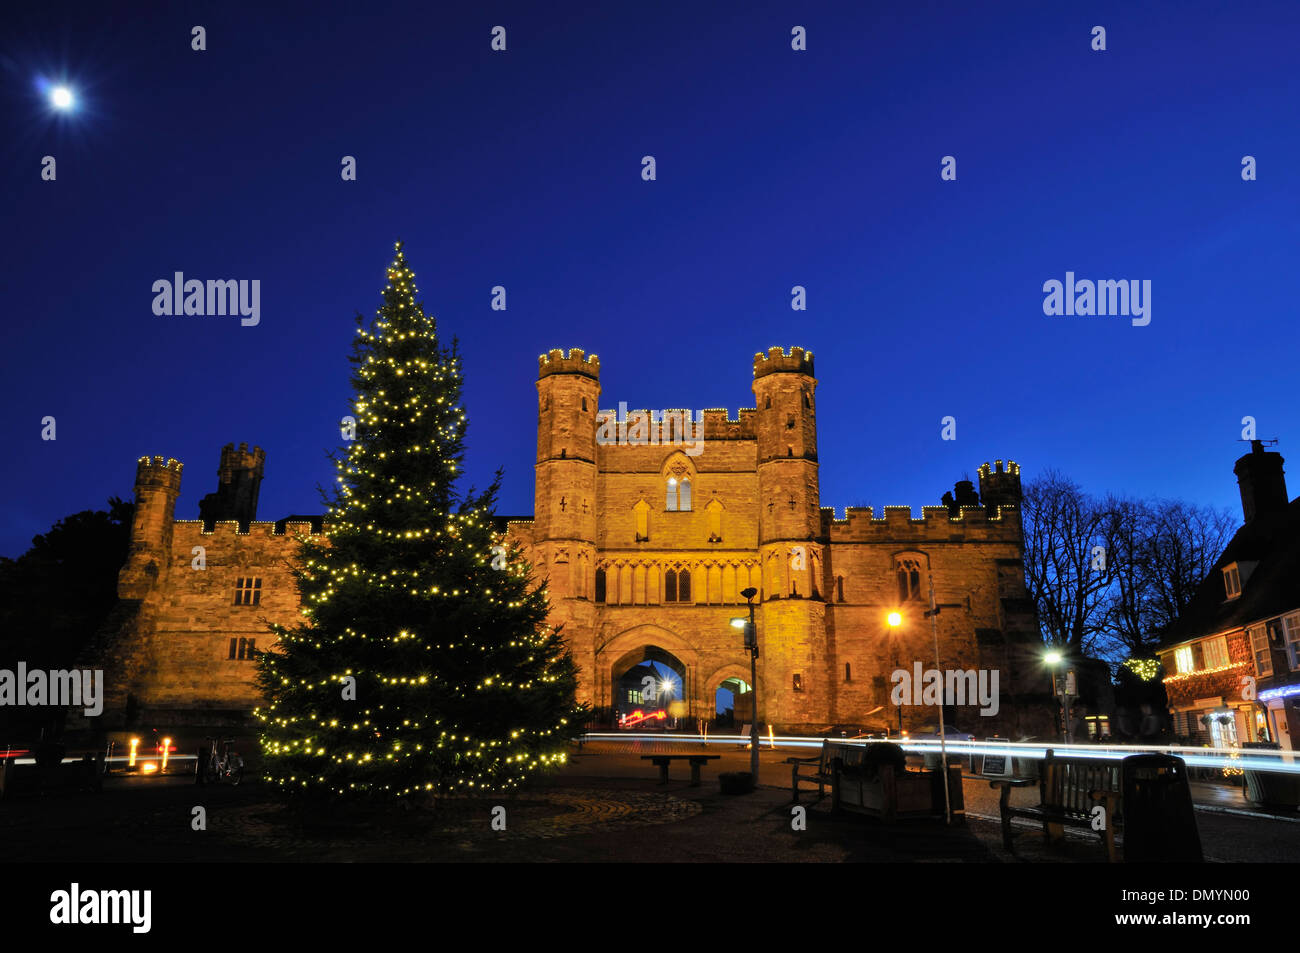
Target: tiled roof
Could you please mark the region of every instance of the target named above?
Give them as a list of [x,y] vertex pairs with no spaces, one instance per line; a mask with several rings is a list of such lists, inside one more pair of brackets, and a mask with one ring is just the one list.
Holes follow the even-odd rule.
[[[1234,536],[1179,618],[1164,634],[1160,645],[1167,646],[1267,619],[1300,607],[1300,496],[1279,512],[1259,516],[1242,527]],[[1227,599],[1222,570],[1233,562],[1258,562],[1237,599]]]

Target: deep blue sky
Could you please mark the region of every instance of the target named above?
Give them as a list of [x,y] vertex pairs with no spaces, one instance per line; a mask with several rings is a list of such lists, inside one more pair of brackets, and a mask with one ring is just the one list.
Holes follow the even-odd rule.
[[[428,310],[464,347],[471,474],[480,485],[505,466],[501,513],[532,512],[537,354],[558,345],[600,354],[604,407],[750,407],[752,354],[773,345],[801,345],[816,352],[823,505],[929,504],[985,459],[1016,458],[1031,475],[1056,466],[1095,491],[1170,496],[1239,509],[1232,468],[1243,414],[1300,460],[1296,283],[1300,3],[762,3],[713,1],[651,4],[274,4],[64,5],[19,14],[8,4],[0,37],[3,90],[3,398],[7,462],[0,477],[0,554],[17,555],[58,517],[129,493],[139,454],[173,455],[187,465],[178,516],[196,518],[198,497],[213,490],[219,447],[244,440],[268,451],[260,517],[315,511],[348,393],[346,361],[355,312],[374,313],[394,238],[403,237]],[[153,316],[151,283],[178,270],[190,277],[261,279],[262,320]],[[1152,280],[1153,320],[1043,316],[1043,281],[1077,276]],[[39,76],[66,77],[81,99],[77,112],[55,120],[36,90]],[[508,53],[488,49],[493,25],[508,27]],[[490,287],[507,286],[509,311],[490,311]],[[809,51],[790,51],[792,25],[808,27]],[[808,312],[790,311],[792,285],[808,287]],[[957,156],[957,182],[939,180],[940,157]],[[341,156],[358,157],[358,181],[340,181]],[[957,416],[958,441],[940,441],[940,417]],[[658,182],[640,180],[642,155],[658,158]],[[1240,180],[1244,154],[1258,157],[1259,181]],[[208,51],[190,51],[192,25],[207,27]],[[58,181],[40,181],[43,155],[58,158]],[[1108,51],[1089,49],[1094,24],[1108,28]],[[42,416],[57,417],[58,441],[40,440]]]

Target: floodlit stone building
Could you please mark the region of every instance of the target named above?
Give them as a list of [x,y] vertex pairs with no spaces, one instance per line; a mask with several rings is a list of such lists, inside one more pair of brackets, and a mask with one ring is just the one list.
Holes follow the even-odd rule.
[[[743,590],[753,588],[759,643],[759,720],[781,732],[848,725],[915,730],[938,720],[934,706],[891,704],[892,672],[922,667],[998,673],[998,715],[981,717],[973,697],[953,711],[958,726],[981,735],[1039,734],[1048,729],[1042,696],[1048,686],[1038,662],[1039,632],[1023,579],[1019,466],[998,461],[978,467],[978,489],[967,480],[916,519],[909,507],[849,508],[841,519],[820,500],[814,356],[797,347],[754,356],[754,409],[659,413],[600,411],[599,361],[580,350],[553,350],[539,359],[535,516],[500,521],[549,585],[553,623],[561,623],[581,672],[580,699],[611,718],[622,676],[649,659],[679,673],[675,692],[679,717],[712,717],[719,687],[735,690],[737,719],[749,710],[750,661],[731,619],[747,614]],[[151,722],[207,722],[244,717],[258,702],[251,657],[268,646],[267,621],[293,622],[299,605],[292,569],[298,533],[321,533],[320,518],[255,519],[264,452],[231,445],[222,450],[218,490],[204,499],[199,520],[175,520],[182,464],[156,456],[138,461],[132,551],[120,578],[122,636],[109,673],[111,706]],[[938,607],[939,665],[927,611],[932,583]]]

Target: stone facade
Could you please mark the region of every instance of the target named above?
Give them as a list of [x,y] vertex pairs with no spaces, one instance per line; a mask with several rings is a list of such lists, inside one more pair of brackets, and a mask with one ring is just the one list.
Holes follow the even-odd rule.
[[[753,587],[759,643],[759,720],[781,730],[811,730],[839,724],[899,726],[899,710],[889,702],[894,669],[935,668],[934,639],[926,612],[933,581],[942,668],[997,670],[1001,692],[999,716],[981,719],[974,704],[958,708],[957,724],[980,735],[1040,733],[1026,702],[1036,689],[1038,630],[1023,581],[1019,467],[1014,463],[980,466],[978,507],[970,483],[914,520],[908,507],[849,509],[842,520],[820,501],[813,354],[775,348],[753,360],[756,408],[689,414],[649,442],[661,414],[601,412],[597,356],[554,350],[540,358],[534,519],[509,521],[506,531],[548,583],[553,622],[561,623],[581,672],[580,700],[607,712],[622,674],[649,658],[668,663],[684,676],[679,696],[689,717],[712,716],[716,689],[729,678],[750,682],[750,663],[732,619],[747,614],[742,590]],[[134,545],[119,585],[127,616],[116,644],[118,702],[130,692],[135,707],[157,719],[237,717],[257,703],[250,662],[237,659],[240,638],[266,648],[268,621],[291,622],[298,607],[292,571],[297,535],[320,531],[319,522],[256,522],[255,505],[264,456],[243,446],[223,450],[220,491],[204,499],[204,522],[173,519],[182,466],[156,457],[139,461]],[[901,722],[911,730],[938,720],[934,707],[904,706]],[[244,605],[234,596],[240,581],[260,579],[259,605]],[[896,610],[903,621],[894,628],[885,620]],[[200,546],[206,569],[192,569]]]

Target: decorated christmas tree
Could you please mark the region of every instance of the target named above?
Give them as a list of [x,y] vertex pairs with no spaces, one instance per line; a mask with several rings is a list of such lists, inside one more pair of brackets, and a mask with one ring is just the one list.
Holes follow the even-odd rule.
[[461,401],[462,371],[456,344],[441,345],[435,323],[416,300],[415,280],[398,242],[379,312],[368,329],[359,315],[353,356],[354,411],[342,422],[346,448],[333,458],[339,474],[322,538],[303,542],[298,579],[304,619],[296,628],[273,627],[279,644],[259,660],[259,683],[270,702],[259,710],[266,779],[290,796],[390,800],[511,789],[532,773],[563,764],[568,740],[577,735],[583,712],[575,703],[576,670],[558,631],[549,626],[545,584],[532,580],[518,547],[506,548],[491,522],[500,476],[482,493],[456,491],[464,460],[466,421]]

